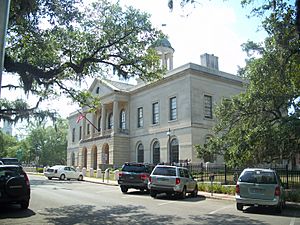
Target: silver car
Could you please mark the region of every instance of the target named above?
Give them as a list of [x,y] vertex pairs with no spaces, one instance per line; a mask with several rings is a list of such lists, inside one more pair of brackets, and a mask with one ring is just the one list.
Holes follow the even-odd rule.
[[163,165],[157,165],[152,172],[149,178],[148,187],[150,191],[150,195],[155,198],[157,194],[164,193],[168,195],[172,195],[174,194],[182,198],[186,198],[186,193],[191,193],[192,196],[195,197],[197,196],[198,190],[197,182],[193,178],[187,169],[183,167]]
[[268,169],[264,169],[248,168],[243,171],[238,179],[236,186],[236,192],[235,197],[237,210],[242,211],[244,206],[264,206],[275,207],[276,211],[280,213],[285,205],[284,189],[279,176],[274,170]]
[[61,165],[57,165],[52,167],[46,169],[46,170],[44,173],[45,176],[50,180],[53,178],[58,178],[59,180],[63,180],[68,179],[66,180],[75,179],[81,181],[83,180],[83,175],[81,172],[77,171],[72,167]]

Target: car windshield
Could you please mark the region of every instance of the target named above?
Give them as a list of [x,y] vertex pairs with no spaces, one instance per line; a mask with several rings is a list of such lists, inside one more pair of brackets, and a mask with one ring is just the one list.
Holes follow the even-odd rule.
[[176,168],[170,167],[156,167],[154,171],[153,170],[153,175],[171,176],[176,176]]
[[144,172],[149,172],[147,168],[143,165],[124,165],[122,169],[122,171],[127,172],[137,172],[135,173]]
[[22,172],[20,168],[18,167],[10,167],[4,166],[6,167],[0,167],[0,177],[10,177],[17,176]]
[[246,171],[243,173],[239,179],[240,182],[252,183],[265,184],[275,184],[277,183],[276,176],[274,172],[256,170],[254,171]]
[[10,158],[3,158],[0,160],[4,163],[2,164],[9,165],[19,165],[19,163],[18,159]]

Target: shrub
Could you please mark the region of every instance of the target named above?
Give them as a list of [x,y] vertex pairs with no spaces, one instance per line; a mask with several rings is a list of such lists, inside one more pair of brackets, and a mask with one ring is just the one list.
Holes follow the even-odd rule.
[[294,190],[286,192],[286,201],[293,202],[300,202],[300,190]]
[[214,193],[218,193],[234,195],[235,193],[235,186],[224,186],[220,184],[213,184],[211,187],[211,184],[205,183],[198,183],[198,188],[200,191],[209,192],[213,191]]
[[36,172],[41,173],[43,173],[43,168],[36,168]]

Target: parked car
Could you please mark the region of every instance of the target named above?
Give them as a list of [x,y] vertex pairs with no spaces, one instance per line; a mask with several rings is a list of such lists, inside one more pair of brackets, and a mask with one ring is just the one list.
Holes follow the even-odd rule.
[[118,183],[123,193],[127,193],[128,189],[131,188],[138,189],[143,192],[144,190],[148,191],[148,180],[151,172],[154,166],[150,164],[136,163],[125,163],[122,167],[121,171],[119,173]]
[[236,192],[235,197],[237,210],[242,211],[244,206],[264,206],[275,207],[276,211],[280,213],[285,205],[285,195],[284,188],[281,181],[279,176],[275,171],[270,169],[266,169],[248,168],[243,171],[239,177],[236,186]]
[[190,193],[194,197],[196,197],[198,192],[198,187],[197,183],[189,172],[187,168],[176,166],[161,165],[157,165],[153,170],[150,176],[148,186],[150,193],[151,197],[156,197],[157,194],[162,193],[166,193],[167,195],[171,195],[175,194],[177,196],[181,197],[182,199],[186,197],[186,193]]
[[50,180],[53,178],[58,178],[59,180],[63,180],[68,179],[66,180],[75,179],[81,181],[83,180],[83,174],[80,172],[75,170],[73,167],[61,165],[57,165],[52,167],[46,169],[46,170],[44,173],[45,176]]
[[26,209],[29,207],[30,197],[30,184],[29,179],[26,173],[21,166],[15,165],[0,165],[0,204],[4,205],[11,204],[20,204],[20,205],[22,209]]
[[21,165],[18,159],[16,158],[0,158],[0,165]]

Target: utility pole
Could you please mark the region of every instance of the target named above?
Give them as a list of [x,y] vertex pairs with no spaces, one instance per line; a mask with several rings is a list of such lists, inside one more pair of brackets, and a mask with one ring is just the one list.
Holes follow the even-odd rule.
[[4,65],[4,59],[5,53],[4,55],[5,49],[5,45],[6,35],[8,23],[9,14],[10,4],[10,0],[0,0],[0,98],[1,96],[2,78],[3,69]]

